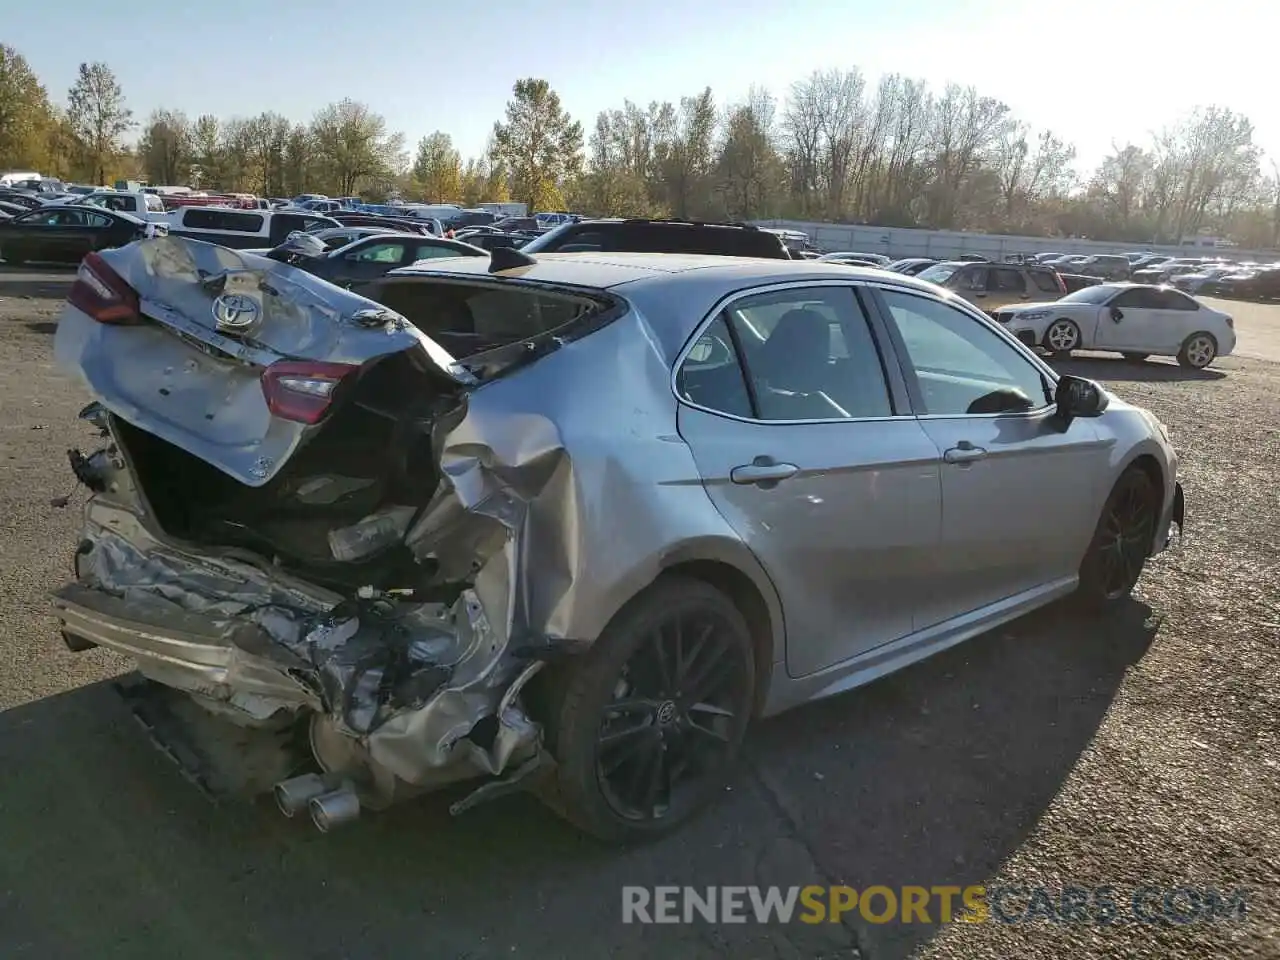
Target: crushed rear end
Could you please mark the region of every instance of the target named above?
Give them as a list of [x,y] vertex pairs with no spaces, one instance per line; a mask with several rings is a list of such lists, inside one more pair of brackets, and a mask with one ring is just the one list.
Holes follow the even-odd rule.
[[547,467],[531,452],[529,464],[492,462],[467,418],[467,400],[478,378],[398,313],[283,264],[200,242],[169,236],[86,258],[58,328],[55,356],[96,398],[81,414],[102,436],[100,450],[70,454],[73,471],[90,492],[72,581],[54,594],[55,607],[70,648],[106,647],[133,659],[156,701],[183,703],[149,726],[188,743],[169,751],[197,765],[243,751],[209,743],[204,729],[228,731],[234,745],[253,735],[270,745],[270,757],[240,777],[249,792],[272,788],[287,815],[307,810],[322,829],[416,792],[475,776],[488,776],[475,798],[516,786],[547,763],[539,727],[521,707],[521,689],[555,651],[553,642],[522,629],[516,613],[524,572],[517,531]]

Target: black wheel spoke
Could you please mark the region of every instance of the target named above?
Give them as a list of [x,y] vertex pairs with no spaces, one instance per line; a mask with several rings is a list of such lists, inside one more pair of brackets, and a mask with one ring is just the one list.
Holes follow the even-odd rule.
[[688,712],[693,713],[702,713],[715,716],[731,718],[735,715],[732,711],[714,704],[703,702],[695,702],[688,707]]
[[700,660],[695,671],[692,664],[680,689],[691,691],[700,691],[720,666],[720,655],[723,650],[724,643],[722,639],[714,638],[709,646],[705,645],[706,653]]
[[652,698],[634,697],[607,703],[604,709],[607,713],[626,714],[634,714],[638,713],[650,715],[656,713],[660,705],[660,701]]
[[676,682],[678,686],[683,687],[686,681],[688,672],[699,656],[704,646],[714,630],[713,626],[707,625],[700,631],[687,655],[682,652],[677,669]]
[[652,753],[652,758],[648,766],[647,775],[641,800],[639,807],[641,811],[649,815],[655,815],[656,807],[661,796],[665,791],[669,796],[668,766],[667,751],[663,743],[657,743]]
[[728,737],[716,729],[702,725],[690,719],[686,726],[687,730],[695,734],[710,738],[718,742],[728,744]]
[[616,700],[604,705],[596,738],[596,768],[604,798],[620,816],[632,820],[650,821],[665,818],[697,801],[701,779],[722,766],[743,726],[750,707],[749,675],[740,660],[741,654],[725,624],[704,612],[673,613],[636,644],[617,681]]

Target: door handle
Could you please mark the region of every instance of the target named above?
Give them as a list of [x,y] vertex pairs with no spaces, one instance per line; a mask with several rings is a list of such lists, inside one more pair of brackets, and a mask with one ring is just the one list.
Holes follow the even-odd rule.
[[768,456],[757,456],[751,464],[736,466],[730,472],[730,478],[733,483],[742,485],[753,484],[775,484],[779,481],[790,478],[800,471],[796,464],[779,462]]
[[953,464],[968,464],[983,459],[987,456],[987,451],[983,448],[975,446],[970,441],[960,441],[956,447],[950,448],[944,452],[943,457],[945,462]]

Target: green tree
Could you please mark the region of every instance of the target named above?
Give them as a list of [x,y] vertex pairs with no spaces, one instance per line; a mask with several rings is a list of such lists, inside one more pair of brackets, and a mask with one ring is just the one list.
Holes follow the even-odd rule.
[[322,109],[313,120],[311,130],[317,162],[325,173],[325,185],[340,195],[353,195],[360,183],[393,177],[404,165],[404,139],[402,133],[389,134],[383,117],[365,105],[345,98]]
[[217,117],[207,114],[197,117],[192,127],[192,144],[193,162],[191,174],[193,188],[226,188],[229,186],[223,182],[226,175],[226,164],[221,138],[221,125]]
[[157,110],[151,114],[137,147],[137,153],[148,181],[153,184],[174,185],[184,185],[190,179],[193,156],[191,123],[181,111]]
[[80,63],[78,78],[68,93],[68,119],[78,142],[86,169],[97,183],[105,183],[108,168],[120,152],[120,138],[135,125],[131,111],[126,107],[121,86],[105,63]]
[[39,171],[49,160],[49,133],[54,118],[46,92],[24,58],[12,47],[0,44],[0,167],[12,169],[31,168]]
[[546,204],[555,202],[566,183],[578,175],[582,163],[583,131],[580,123],[572,120],[562,107],[558,96],[544,79],[526,78],[517,81],[513,89],[513,97],[506,106],[506,121],[494,124],[493,135],[496,156],[509,167],[515,199],[529,203],[531,211],[546,208]]
[[437,131],[419,141],[412,171],[413,179],[427,202],[440,202],[455,201],[462,195],[461,172],[461,159],[448,134]]

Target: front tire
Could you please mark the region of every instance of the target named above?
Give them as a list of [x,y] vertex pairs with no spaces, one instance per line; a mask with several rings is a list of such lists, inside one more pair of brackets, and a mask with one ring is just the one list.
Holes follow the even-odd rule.
[[563,665],[548,687],[547,734],[558,767],[546,798],[554,809],[583,831],[606,842],[624,842],[661,836],[686,822],[719,792],[738,755],[752,708],[755,668],[751,635],[741,613],[724,593],[700,580],[672,577],[658,580],[619,611],[587,653]]
[[1079,328],[1073,321],[1065,318],[1059,318],[1051,323],[1044,334],[1043,346],[1055,357],[1064,359],[1070,356],[1072,351],[1079,348],[1081,340]]
[[1160,503],[1159,492],[1147,471],[1132,465],[1118,479],[1105,504],[1079,572],[1079,585],[1075,596],[1082,607],[1095,612],[1114,608],[1128,599],[1153,548]]
[[1203,369],[1209,366],[1216,357],[1218,347],[1216,339],[1209,333],[1201,331],[1192,334],[1184,341],[1177,356],[1178,363],[1184,367],[1194,369]]

